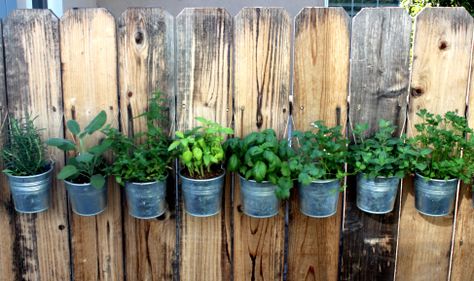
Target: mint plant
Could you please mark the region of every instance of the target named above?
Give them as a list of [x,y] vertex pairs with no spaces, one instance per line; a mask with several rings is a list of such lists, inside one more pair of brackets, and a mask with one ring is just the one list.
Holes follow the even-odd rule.
[[102,128],[105,124],[107,117],[105,111],[101,111],[82,131],[79,124],[74,120],[69,120],[66,124],[68,129],[72,136],[72,140],[57,138],[51,138],[47,140],[47,144],[58,148],[66,152],[72,153],[72,156],[68,158],[67,164],[61,170],[57,176],[58,179],[70,181],[74,183],[89,183],[96,188],[101,188],[105,183],[105,161],[102,154],[110,148],[110,141],[106,140],[99,144],[91,147],[86,146],[86,139]]
[[[418,134],[410,139],[410,143],[415,153],[412,164],[416,172],[425,177],[432,179],[440,179],[445,180],[459,178],[465,182],[469,182],[472,176],[471,168],[468,166],[472,147],[466,139],[466,135],[473,132],[468,126],[466,118],[458,115],[451,110],[443,115],[429,113],[426,109],[422,109],[416,114],[421,118],[421,122],[415,125]],[[461,158],[461,153],[464,148],[466,151],[466,158]]]
[[297,165],[298,169],[298,181],[304,185],[308,185],[315,180],[342,179],[346,175],[345,168],[345,164],[348,157],[347,140],[341,132],[342,126],[329,127],[325,126],[323,121],[315,121],[312,125],[315,129],[303,132],[295,131],[293,135],[296,139],[296,156],[291,158],[290,163],[297,162],[292,165]]
[[5,168],[3,172],[8,175],[17,176],[30,176],[40,174],[46,171],[48,165],[46,145],[41,138],[41,130],[36,128],[34,122],[36,118],[31,119],[28,114],[22,119],[17,119],[13,116],[9,116],[6,142],[1,152]]
[[220,173],[222,163],[224,162],[225,155],[223,147],[224,135],[233,134],[233,130],[214,122],[201,117],[195,119],[203,125],[184,132],[178,131],[175,134],[177,139],[172,142],[168,149],[169,151],[173,151],[179,154],[180,161],[188,175],[192,178],[199,179],[207,179],[217,176],[216,172]]
[[350,162],[355,172],[362,173],[366,175],[369,179],[373,179],[377,177],[392,177],[394,176],[402,178],[410,172],[411,164],[410,160],[417,154],[412,147],[404,141],[405,137],[393,137],[396,127],[391,122],[384,120],[379,120],[378,126],[378,130],[372,137],[366,137],[368,129],[368,124],[358,124],[353,131],[354,137],[354,143],[349,146],[350,154]]
[[293,186],[292,176],[298,169],[296,160],[290,165],[289,159],[294,156],[294,152],[288,145],[288,141],[284,140],[278,140],[275,132],[272,128],[263,131],[251,133],[242,139],[240,138],[232,138],[226,141],[224,146],[227,152],[231,155],[228,161],[228,169],[233,172],[237,172],[248,180],[254,180],[259,183],[268,181],[278,186],[276,193],[278,198],[284,199],[290,197],[290,190]]
[[147,110],[135,118],[146,118],[146,131],[137,133],[131,137],[123,135],[118,129],[108,126],[102,130],[109,142],[114,155],[114,160],[107,170],[110,174],[114,176],[117,182],[122,186],[127,182],[140,182],[163,181],[167,177],[170,167],[171,155],[168,151],[170,140],[167,135],[159,125],[166,125],[168,118],[164,113],[168,110],[165,106],[166,100],[161,92],[155,92],[149,102]]

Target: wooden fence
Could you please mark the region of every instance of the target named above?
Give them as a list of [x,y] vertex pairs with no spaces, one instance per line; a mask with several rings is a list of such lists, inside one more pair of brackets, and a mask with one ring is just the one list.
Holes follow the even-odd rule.
[[[39,116],[37,125],[46,129],[46,137],[64,137],[64,119],[74,118],[83,124],[100,110],[106,109],[111,123],[128,133],[142,129],[144,124],[132,118],[146,108],[149,94],[158,89],[168,93],[172,130],[193,127],[195,115],[211,118],[234,128],[237,136],[272,127],[284,138],[289,129],[308,129],[311,121],[322,119],[331,125],[340,124],[348,128],[359,122],[375,123],[380,117],[399,124],[399,132],[413,133],[413,124],[419,120],[415,113],[421,107],[440,114],[452,109],[468,116],[470,124],[474,125],[474,87],[469,87],[472,71],[474,20],[463,8],[428,8],[419,14],[414,25],[409,15],[401,8],[365,9],[352,19],[341,8],[305,8],[293,19],[281,8],[246,8],[234,17],[219,8],[193,8],[183,10],[176,18],[159,8],[134,8],[126,10],[117,21],[105,9],[72,9],[59,20],[49,10],[16,10],[3,23],[3,43],[0,49],[0,114],[12,113],[19,116],[29,112]],[[315,220],[299,213],[296,197],[292,197],[275,218],[251,219],[241,213],[238,182],[234,184],[228,175],[222,213],[211,218],[195,218],[184,214],[178,185],[170,185],[168,196],[169,212],[155,220],[137,220],[129,217],[121,188],[110,181],[108,210],[99,216],[86,218],[75,215],[69,209],[63,184],[55,181],[52,207],[45,213],[25,215],[14,212],[5,177],[0,178],[0,280],[311,280],[474,280],[474,252],[474,220],[470,187],[460,188],[455,215],[439,218],[422,217],[414,208],[412,181],[405,178],[394,212],[386,215],[369,215],[358,210],[355,204],[354,178],[347,178],[348,188],[341,198],[336,216]],[[52,150],[59,167],[64,164],[65,154]],[[416,30],[411,51],[411,30]]]

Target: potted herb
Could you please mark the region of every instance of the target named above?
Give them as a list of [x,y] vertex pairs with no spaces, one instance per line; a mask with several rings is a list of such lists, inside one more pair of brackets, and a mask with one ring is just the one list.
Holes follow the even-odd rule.
[[[225,145],[226,149],[231,155],[228,162],[228,170],[239,173],[240,181],[240,188],[242,207],[244,213],[249,216],[257,218],[266,218],[274,216],[278,213],[280,205],[280,200],[288,198],[293,184],[291,176],[292,172],[288,161],[289,157],[294,155],[286,140],[279,141],[273,129],[268,129],[263,131],[251,133],[242,139],[238,138],[233,138],[228,140]],[[293,169],[297,169],[296,165]]]
[[56,147],[64,151],[69,153],[70,156],[65,166],[61,170],[57,176],[57,178],[64,181],[68,192],[68,196],[73,210],[76,214],[83,216],[91,216],[99,214],[106,208],[107,202],[107,192],[105,174],[105,161],[102,154],[110,147],[109,141],[90,147],[87,146],[87,138],[103,127],[107,119],[105,111],[102,111],[81,131],[79,124],[74,120],[67,121],[67,127],[72,136],[72,140],[57,138],[50,138],[47,142],[48,145]]
[[54,163],[47,159],[47,153],[46,146],[41,138],[40,130],[35,127],[34,122],[35,118],[32,120],[28,114],[24,119],[17,119],[10,115],[9,118],[6,143],[2,151],[2,156],[4,163],[4,172],[7,176],[15,208],[19,213],[37,213],[48,209],[50,202],[50,192],[52,180],[52,173],[54,169]]
[[298,176],[298,187],[300,211],[304,214],[311,217],[321,218],[330,216],[336,214],[339,195],[339,191],[341,188],[341,180],[346,175],[345,170],[345,165],[348,155],[347,146],[348,142],[341,132],[342,126],[328,127],[321,121],[317,121],[312,124],[315,129],[305,132],[295,131],[293,135],[296,139],[296,156],[290,160],[290,164],[296,161]]
[[117,183],[125,187],[128,209],[131,216],[141,219],[148,219],[155,218],[163,214],[166,210],[166,181],[171,158],[168,148],[170,142],[168,137],[165,133],[158,125],[166,121],[166,117],[162,113],[167,111],[163,105],[164,101],[161,97],[161,93],[155,93],[149,103],[147,111],[137,117],[142,117],[146,118],[146,132],[138,133],[131,137],[127,137],[114,128],[108,126],[103,131],[106,135],[115,157],[113,163],[109,166],[108,171],[116,179]]
[[421,122],[415,125],[418,134],[409,140],[416,152],[414,159],[412,164],[416,173],[414,182],[415,190],[415,207],[421,213],[430,216],[444,216],[448,215],[453,211],[454,207],[455,196],[459,179],[469,183],[473,173],[466,173],[466,169],[468,161],[461,157],[461,150],[466,147],[467,143],[465,135],[471,132],[465,118],[451,111],[442,116],[438,114],[429,113],[426,109],[422,109],[416,114],[421,118]]
[[390,121],[380,120],[378,124],[378,129],[373,136],[367,137],[368,124],[357,124],[354,130],[354,139],[355,143],[350,146],[351,163],[357,175],[357,207],[363,211],[374,214],[383,214],[391,212],[393,209],[400,181],[410,170],[410,159],[414,153],[410,146],[404,142],[404,138],[392,137],[396,128]]
[[225,174],[225,170],[222,166],[225,154],[222,145],[225,135],[234,133],[232,129],[224,127],[219,124],[201,117],[195,119],[204,126],[199,126],[185,132],[178,131],[175,133],[177,138],[169,147],[169,151],[175,151],[179,154],[179,158],[182,168],[179,172],[184,199],[185,207],[186,212],[192,216],[203,217],[211,216],[220,212]]

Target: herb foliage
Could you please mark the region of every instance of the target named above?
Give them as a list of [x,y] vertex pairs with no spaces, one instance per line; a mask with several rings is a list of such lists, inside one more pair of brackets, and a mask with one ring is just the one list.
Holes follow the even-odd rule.
[[40,131],[34,124],[36,117],[32,119],[27,113],[24,119],[17,119],[13,116],[9,116],[6,143],[1,153],[4,163],[5,168],[3,172],[8,175],[19,176],[30,176],[44,173],[48,164],[46,144],[42,140]]
[[204,179],[212,177],[212,172],[216,170],[215,168],[219,169],[225,158],[225,155],[223,147],[224,135],[233,134],[233,130],[214,122],[201,117],[194,118],[203,125],[184,132],[178,131],[175,134],[177,139],[172,142],[168,149],[169,151],[173,151],[179,154],[179,158],[181,163],[188,172],[190,177],[197,179]]
[[225,146],[226,151],[231,155],[228,162],[228,168],[230,171],[237,172],[248,180],[254,180],[259,183],[267,181],[278,186],[276,193],[278,198],[284,199],[290,197],[290,190],[293,186],[292,175],[296,173],[298,169],[298,162],[293,160],[290,166],[289,158],[294,156],[294,152],[288,145],[288,141],[284,140],[278,140],[275,132],[272,128],[263,131],[251,133],[242,139],[240,138],[232,138],[226,141]]

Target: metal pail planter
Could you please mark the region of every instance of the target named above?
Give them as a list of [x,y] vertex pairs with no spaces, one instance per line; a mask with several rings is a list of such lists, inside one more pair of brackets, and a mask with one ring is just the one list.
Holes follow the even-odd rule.
[[452,213],[454,209],[455,198],[458,184],[458,179],[442,180],[432,179],[428,179],[416,173],[414,184],[415,190],[415,208],[421,213],[428,216],[446,216]]
[[337,211],[340,186],[340,180],[336,179],[329,180],[315,180],[310,184],[305,186],[300,183],[298,184],[299,202],[300,211],[307,216],[317,218],[322,218],[334,215]]
[[280,200],[276,196],[276,192],[277,186],[269,182],[265,182],[259,183],[253,180],[247,180],[239,174],[240,180],[240,189],[242,209],[245,214],[251,217],[258,218],[267,218],[272,217],[278,214],[280,206]]
[[223,168],[223,173],[217,177],[209,179],[195,179],[189,178],[183,175],[181,170],[179,174],[181,181],[181,186],[183,194],[185,210],[189,215],[199,217],[207,217],[215,215],[219,213],[221,209],[224,182],[225,180],[225,171]]
[[397,195],[400,179],[399,177],[377,177],[373,179],[369,179],[363,174],[357,174],[357,207],[362,211],[373,214],[385,214],[390,212],[393,210]]
[[125,185],[126,195],[129,214],[134,217],[140,219],[151,219],[160,216],[165,212],[167,207],[166,202],[166,179],[162,181],[158,181],[141,183],[135,182],[127,182]]
[[97,188],[93,187],[90,183],[82,184],[78,184],[67,181],[64,181],[68,192],[68,196],[73,212],[79,215],[84,216],[93,216],[99,214],[103,212],[107,206],[107,181],[102,188]]
[[16,211],[22,213],[36,213],[44,211],[49,208],[51,199],[51,194],[52,176],[54,168],[54,163],[50,163],[47,168],[46,172],[37,175],[29,176],[15,176],[7,175],[8,180],[13,200],[14,206]]

